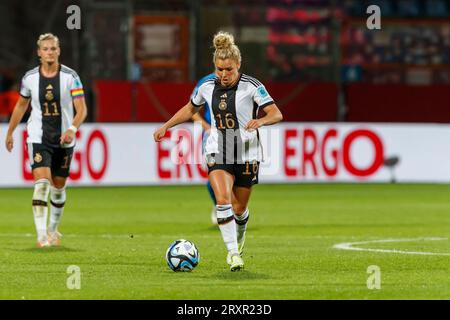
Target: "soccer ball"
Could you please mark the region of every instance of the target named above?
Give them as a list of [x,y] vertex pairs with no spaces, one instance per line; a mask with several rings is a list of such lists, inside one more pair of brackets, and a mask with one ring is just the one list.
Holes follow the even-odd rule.
[[184,239],[180,239],[174,241],[167,250],[166,255],[166,260],[169,267],[174,271],[191,271],[199,264],[200,256],[197,248],[193,242]]

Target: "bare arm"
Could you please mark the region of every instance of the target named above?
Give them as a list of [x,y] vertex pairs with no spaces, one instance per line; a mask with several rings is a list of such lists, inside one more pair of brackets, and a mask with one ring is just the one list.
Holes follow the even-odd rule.
[[195,114],[199,111],[199,108],[197,108],[189,101],[186,105],[179,110],[172,118],[165,123],[162,127],[155,131],[154,136],[155,141],[158,142],[163,138],[167,130],[181,123],[183,123],[189,121],[193,116]]
[[87,108],[86,103],[84,98],[74,99],[74,107],[76,111],[76,115],[73,120],[73,125],[78,129],[85,120],[87,116]]
[[275,104],[271,104],[271,105],[265,107],[263,111],[267,114],[265,116],[259,119],[253,119],[249,121],[246,127],[247,130],[253,130],[265,125],[269,125],[277,123],[283,120],[283,117],[281,112]]
[[11,152],[13,148],[14,144],[13,137],[13,133],[20,122],[24,115],[27,110],[29,104],[30,98],[25,98],[21,96],[20,97],[15,106],[10,120],[5,142],[6,148],[9,152]]
[[75,137],[76,131],[81,125],[83,123],[87,116],[87,108],[86,103],[84,97],[80,98],[78,98],[73,100],[74,107],[76,111],[76,115],[73,120],[72,125],[72,126],[76,128],[70,128],[64,132],[61,136],[60,140],[60,144],[70,144],[73,140]]

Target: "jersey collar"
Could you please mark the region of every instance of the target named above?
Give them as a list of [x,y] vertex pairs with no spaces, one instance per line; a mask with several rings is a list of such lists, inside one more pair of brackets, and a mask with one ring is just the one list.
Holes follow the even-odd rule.
[[44,78],[51,79],[52,79],[58,76],[61,70],[61,63],[57,63],[60,65],[58,65],[58,69],[56,75],[53,77],[47,77],[43,75],[42,70],[42,64],[39,65],[39,75]]

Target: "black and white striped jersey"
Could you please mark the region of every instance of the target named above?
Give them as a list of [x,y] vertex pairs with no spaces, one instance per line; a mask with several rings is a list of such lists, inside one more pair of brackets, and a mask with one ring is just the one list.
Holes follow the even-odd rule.
[[208,155],[214,154],[216,163],[244,163],[247,161],[261,161],[261,153],[259,149],[259,139],[257,130],[249,131],[245,130],[245,127],[250,120],[257,118],[258,110],[274,103],[272,98],[267,91],[263,84],[254,78],[244,74],[240,74],[238,81],[233,87],[222,87],[217,77],[205,81],[198,89],[196,93],[191,99],[192,104],[198,107],[206,103],[209,106],[211,114],[211,132],[206,142],[205,149],[205,154]]
[[73,100],[84,96],[83,87],[80,79],[75,71],[61,64],[60,69],[56,76],[51,78],[44,77],[41,73],[39,66],[27,72],[22,79],[20,91],[20,95],[31,100],[31,114],[27,126],[28,138],[26,143],[40,143],[55,147],[63,147],[67,148],[75,145],[75,140],[70,144],[60,146],[60,137],[72,124],[74,115]]

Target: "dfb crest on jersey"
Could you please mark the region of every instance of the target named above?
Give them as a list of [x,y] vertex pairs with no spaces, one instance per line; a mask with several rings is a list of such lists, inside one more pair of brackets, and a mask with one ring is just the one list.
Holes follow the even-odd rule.
[[227,106],[227,104],[224,99],[221,99],[221,102],[219,104],[219,109],[222,110],[226,110]]
[[42,161],[42,157],[40,153],[36,153],[34,159],[34,160],[36,163],[40,163]]
[[52,101],[54,99],[54,95],[53,95],[52,91],[47,91],[46,95],[45,96],[46,100],[48,101]]
[[212,167],[216,162],[215,158],[215,154],[207,154],[206,157],[208,167]]

